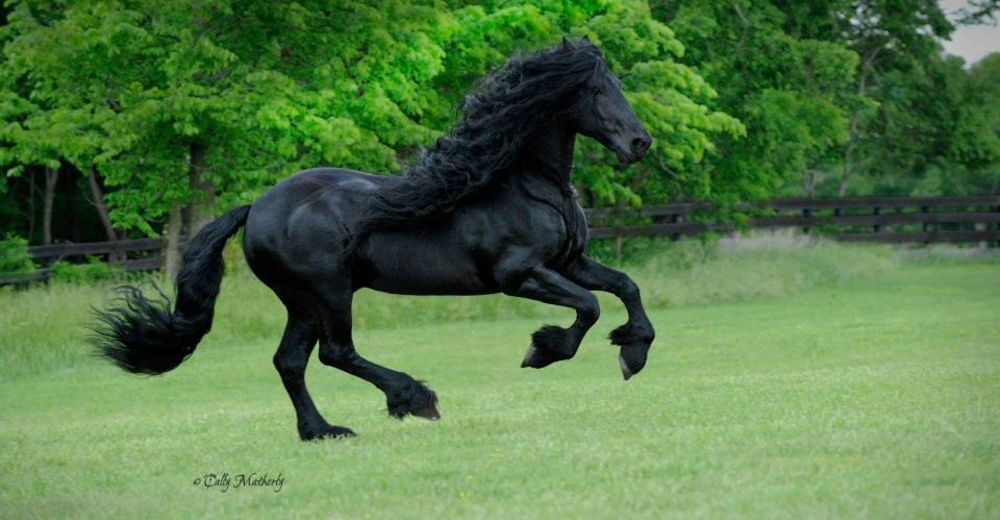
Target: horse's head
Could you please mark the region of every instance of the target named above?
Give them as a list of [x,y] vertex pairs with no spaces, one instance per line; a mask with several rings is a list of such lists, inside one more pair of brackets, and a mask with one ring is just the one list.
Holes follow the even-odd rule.
[[[579,133],[596,140],[610,150],[616,153],[622,163],[633,163],[643,158],[652,143],[652,139],[641,123],[624,96],[620,80],[611,72],[599,50],[585,36],[579,45],[594,56],[597,61],[593,75],[579,87],[577,94],[578,98],[571,115]],[[571,45],[564,40],[564,49],[572,49]]]

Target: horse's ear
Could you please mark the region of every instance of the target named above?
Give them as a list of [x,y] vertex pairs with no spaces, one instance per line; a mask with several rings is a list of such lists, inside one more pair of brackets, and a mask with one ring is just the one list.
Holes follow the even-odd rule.
[[565,52],[570,52],[573,48],[573,46],[571,42],[564,36],[563,36],[561,44],[561,50]]
[[593,44],[589,38],[589,36],[588,35],[584,35],[581,39],[581,43],[587,44],[593,46]]

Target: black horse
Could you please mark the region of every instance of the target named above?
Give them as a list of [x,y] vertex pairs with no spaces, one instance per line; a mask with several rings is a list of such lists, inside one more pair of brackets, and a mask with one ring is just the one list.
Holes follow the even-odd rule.
[[386,394],[389,414],[400,419],[408,414],[437,420],[436,394],[410,376],[373,363],[358,355],[352,340],[352,296],[359,288],[413,295],[478,295],[498,292],[576,309],[576,319],[570,327],[546,326],[535,332],[521,366],[538,368],[573,357],[583,337],[600,316],[593,289],[616,294],[627,307],[628,322],[611,332],[610,341],[620,347],[620,366],[626,380],[642,369],[655,334],[642,306],[637,285],[624,274],[601,265],[583,254],[587,239],[587,225],[570,180],[576,134],[596,139],[626,163],[640,160],[652,142],[622,94],[620,81],[611,73],[599,49],[586,40],[515,58],[485,79],[463,102],[461,120],[399,178],[322,167],[301,172],[275,186],[252,205],[235,208],[202,229],[188,245],[177,280],[176,304],[171,312],[169,301],[148,299],[136,288],[126,288],[118,307],[99,313],[98,350],[130,373],[161,374],[174,368],[187,358],[210,328],[223,271],[222,252],[226,240],[245,226],[243,248],[250,268],[287,306],[288,322],[273,362],[295,407],[301,439],[354,435],[350,429],[329,425],[318,412],[304,383],[305,368],[318,341],[320,361],[370,382]]

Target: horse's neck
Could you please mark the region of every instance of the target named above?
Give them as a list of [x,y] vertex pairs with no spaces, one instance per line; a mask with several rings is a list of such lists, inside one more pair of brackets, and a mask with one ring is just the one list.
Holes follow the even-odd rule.
[[509,181],[506,185],[520,194],[553,207],[565,215],[571,213],[577,204],[577,198],[570,179],[575,141],[575,132],[569,131],[565,123],[555,122],[532,133],[526,140],[525,145],[506,177]]
[[573,166],[573,158],[576,134],[562,121],[554,121],[535,130],[528,138],[522,154],[522,165],[532,170],[529,175],[541,176],[544,181],[555,184],[562,190],[569,190],[571,186],[570,176]]

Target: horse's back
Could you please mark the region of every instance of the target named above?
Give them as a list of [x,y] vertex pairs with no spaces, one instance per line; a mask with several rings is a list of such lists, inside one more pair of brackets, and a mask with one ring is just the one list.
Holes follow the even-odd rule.
[[392,177],[339,168],[315,168],[296,173],[271,188],[253,204],[245,228],[244,249],[248,262],[258,275],[294,272],[308,273],[335,267],[333,259],[338,257],[350,238],[350,232],[364,207],[379,188],[398,181]]

